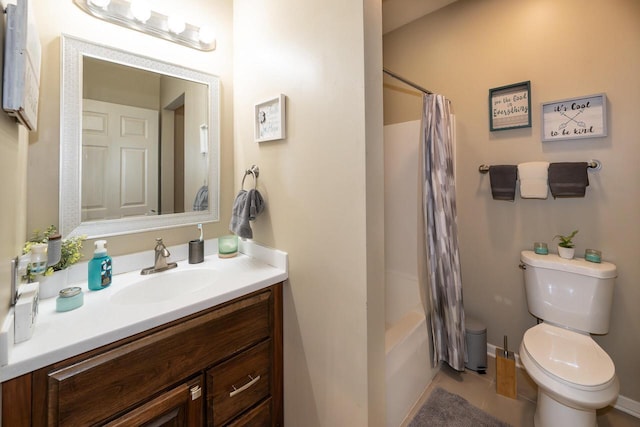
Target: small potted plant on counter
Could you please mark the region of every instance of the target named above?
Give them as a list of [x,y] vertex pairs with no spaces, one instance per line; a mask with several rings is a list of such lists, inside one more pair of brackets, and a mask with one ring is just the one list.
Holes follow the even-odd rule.
[[558,253],[560,257],[567,259],[573,259],[575,252],[574,244],[572,240],[578,232],[578,230],[574,230],[571,234],[565,236],[563,235],[555,235],[554,240],[559,238],[558,249]]
[[55,226],[51,225],[43,233],[39,230],[35,230],[32,236],[25,244],[23,248],[23,254],[34,253],[36,247],[47,247],[50,240],[59,239],[59,253],[55,256],[50,256],[45,252],[45,261],[53,261],[53,263],[46,262],[43,271],[34,269],[33,261],[28,267],[26,281],[40,281],[40,298],[46,298],[57,296],[59,290],[67,286],[68,268],[79,261],[83,255],[81,253],[83,241],[86,240],[86,236],[77,236],[65,239],[61,239]]

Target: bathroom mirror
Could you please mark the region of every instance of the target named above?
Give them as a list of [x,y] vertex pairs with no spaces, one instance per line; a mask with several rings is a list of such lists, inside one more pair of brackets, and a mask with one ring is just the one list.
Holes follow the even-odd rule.
[[219,220],[219,80],[216,76],[117,49],[62,35],[60,178],[60,226],[63,236],[86,235],[91,238],[136,232]]

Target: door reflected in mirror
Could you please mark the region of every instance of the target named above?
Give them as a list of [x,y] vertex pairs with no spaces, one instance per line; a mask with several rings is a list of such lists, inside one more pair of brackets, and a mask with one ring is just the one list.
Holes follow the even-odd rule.
[[61,98],[61,138],[60,227],[64,236],[82,234],[93,237],[128,233],[218,220],[219,82],[216,76],[153,59],[62,35],[63,64]]
[[83,60],[82,173],[81,193],[82,221],[91,221],[143,215],[158,215],[208,210],[208,149],[207,132],[200,132],[208,129],[208,109],[207,88],[204,84],[85,56]]

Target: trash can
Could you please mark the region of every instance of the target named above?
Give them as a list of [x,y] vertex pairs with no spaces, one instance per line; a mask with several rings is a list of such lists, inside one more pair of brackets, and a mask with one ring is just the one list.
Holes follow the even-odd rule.
[[486,373],[487,363],[487,349],[486,326],[481,322],[475,319],[469,317],[465,317],[466,345],[467,356],[465,365],[467,369],[473,370],[483,374]]

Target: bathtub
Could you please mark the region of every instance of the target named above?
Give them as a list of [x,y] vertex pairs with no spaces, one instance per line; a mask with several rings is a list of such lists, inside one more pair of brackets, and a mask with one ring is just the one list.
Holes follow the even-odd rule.
[[[385,368],[386,392],[386,427],[397,427],[401,425],[430,383],[436,372],[430,365],[429,336],[424,311],[421,306],[417,305],[399,312],[389,311],[392,321],[387,324],[385,336],[386,364]],[[406,277],[397,274],[387,273],[387,286],[391,291],[395,290],[402,295],[402,290],[407,291],[409,287],[401,284],[411,284]],[[414,295],[418,295],[417,280],[413,281]],[[410,304],[414,304],[420,298],[413,298]]]
[[385,199],[385,336],[386,358],[386,427],[398,427],[403,422],[431,381],[437,370],[430,367],[429,336],[418,284],[418,194],[420,121],[413,121],[384,126]]

